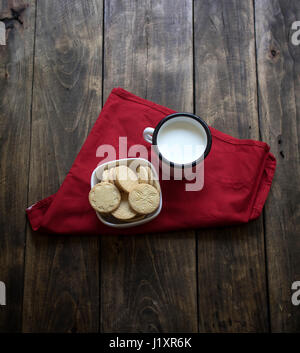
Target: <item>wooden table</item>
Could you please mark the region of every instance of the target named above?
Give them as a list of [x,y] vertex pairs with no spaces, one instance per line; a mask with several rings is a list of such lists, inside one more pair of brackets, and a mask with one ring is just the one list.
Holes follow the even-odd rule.
[[[51,332],[287,332],[300,331],[300,307],[291,303],[292,283],[300,279],[300,166],[299,162],[300,74],[300,47],[291,43],[291,24],[300,18],[300,2],[296,0],[134,0],[38,0],[3,0],[0,6],[0,17],[7,26],[7,44],[0,47],[0,126],[1,148],[0,191],[0,278],[7,286],[7,306],[0,306],[0,331]],[[177,110],[193,112],[205,118],[212,126],[236,137],[260,139],[268,143],[278,162],[275,179],[262,216],[248,225],[162,234],[131,236],[47,236],[32,232],[25,217],[25,207],[57,191],[88,134],[112,88],[120,86],[135,94]]]

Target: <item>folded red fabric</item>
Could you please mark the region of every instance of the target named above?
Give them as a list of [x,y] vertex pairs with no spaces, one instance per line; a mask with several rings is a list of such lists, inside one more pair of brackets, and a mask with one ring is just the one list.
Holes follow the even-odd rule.
[[211,151],[205,160],[205,180],[203,189],[199,191],[185,191],[185,181],[171,180],[161,181],[163,200],[163,208],[158,217],[146,224],[126,229],[115,229],[102,224],[91,207],[88,200],[91,173],[103,158],[96,157],[96,150],[99,145],[108,144],[115,146],[118,154],[119,136],[127,136],[128,149],[132,144],[141,144],[147,146],[150,157],[150,145],[143,140],[143,130],[149,126],[154,126],[165,116],[175,112],[172,110],[136,96],[120,88],[114,88],[103,108],[101,113],[77,157],[71,169],[57,193],[36,203],[26,210],[31,226],[35,230],[56,234],[131,234],[170,231],[175,230],[228,225],[244,223],[257,218],[261,212],[269,191],[275,170],[276,164],[275,158],[269,151],[269,147],[266,143],[258,141],[237,139],[210,127],[213,139]]

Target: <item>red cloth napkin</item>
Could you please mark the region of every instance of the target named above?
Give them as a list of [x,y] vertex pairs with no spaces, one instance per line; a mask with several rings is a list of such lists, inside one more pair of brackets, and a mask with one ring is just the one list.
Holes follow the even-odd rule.
[[143,131],[147,126],[154,127],[165,116],[175,112],[172,110],[136,96],[120,88],[115,88],[111,93],[103,108],[101,113],[58,192],[51,196],[38,202],[26,210],[31,225],[34,230],[57,234],[130,234],[168,231],[245,223],[258,217],[261,212],[270,188],[276,165],[275,157],[269,152],[269,146],[264,142],[249,140],[241,140],[230,136],[210,127],[213,138],[212,147],[210,153],[205,160],[205,178],[203,190],[197,191],[185,191],[186,181],[171,180],[167,181],[161,181],[163,200],[163,208],[158,217],[146,224],[126,229],[115,229],[102,224],[91,207],[88,200],[91,173],[103,158],[96,157],[96,150],[99,145],[106,144],[114,145],[118,152],[119,136],[127,136],[128,148],[134,144],[141,144],[146,145],[150,154],[150,145],[143,140]]

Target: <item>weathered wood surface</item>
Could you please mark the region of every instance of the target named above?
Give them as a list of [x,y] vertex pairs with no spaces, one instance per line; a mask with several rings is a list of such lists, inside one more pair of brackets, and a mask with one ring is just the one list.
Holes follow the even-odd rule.
[[[102,94],[102,0],[83,2],[78,0],[68,1],[55,1],[38,1],[37,6],[32,117],[30,169],[29,204],[56,192],[65,177],[99,112]],[[28,226],[26,249],[25,283],[23,317],[23,331],[28,332],[92,332],[99,330],[99,237],[77,236],[50,236],[34,234]]]
[[300,19],[300,1],[255,1],[256,34],[258,77],[259,84],[260,120],[262,139],[270,143],[272,151],[277,159],[277,168],[275,177],[265,209],[265,219],[270,303],[271,327],[273,332],[300,332],[300,313],[299,306],[294,306],[291,301],[292,292],[291,287],[293,282],[300,280],[300,211],[299,207],[300,189],[299,127],[300,97],[300,46],[294,46],[291,41],[292,32],[291,27],[293,22]]
[[[102,330],[106,332],[197,332],[197,326],[195,232],[183,232],[181,233],[110,237],[102,237],[101,250],[102,276],[101,315]],[[104,66],[104,97],[107,97],[113,87],[120,86],[142,97],[181,111],[193,111],[192,34],[192,0],[131,1],[105,0],[105,43]]]
[[[0,331],[49,332],[251,332],[255,331],[300,332],[300,308],[291,304],[292,282],[300,280],[299,177],[300,46],[292,46],[291,39],[293,21],[300,20],[300,1],[268,0],[151,0],[61,0],[3,0],[0,5],[0,18],[8,28],[6,47],[0,45],[0,182],[0,278],[7,286],[7,306],[0,306]],[[244,226],[164,234],[110,237],[48,236],[32,232],[26,221],[24,210],[27,206],[57,191],[98,115],[101,105],[115,86],[120,86],[140,96],[180,111],[194,111],[216,128],[240,138],[260,138],[270,144],[278,162],[275,178],[263,217]],[[20,16],[10,9],[18,10],[27,5]]]
[[[259,138],[257,106],[257,92],[253,8],[252,1],[229,0],[225,1],[195,1],[194,18],[195,58],[195,93],[196,113],[204,118],[209,124],[222,131],[239,138]],[[241,226],[198,231],[198,260],[199,328],[200,332],[235,332],[268,331],[267,291],[266,287],[263,222],[262,217],[257,221]]]
[[5,46],[0,45],[0,166],[0,278],[6,285],[7,306],[0,306],[0,332],[12,332],[21,330],[22,318],[22,307],[24,275],[24,252],[26,220],[24,210],[27,206],[27,198],[30,140],[30,117],[32,90],[32,79],[34,32],[34,25],[35,1],[26,1],[29,6],[22,13],[20,19],[24,24],[12,19],[13,15],[10,9],[20,10],[25,7],[25,1],[0,1],[0,18],[6,25],[7,29]]

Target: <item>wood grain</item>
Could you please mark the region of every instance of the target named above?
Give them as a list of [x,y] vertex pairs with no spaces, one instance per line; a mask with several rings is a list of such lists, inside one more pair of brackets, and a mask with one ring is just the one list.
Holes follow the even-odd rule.
[[[257,106],[257,93],[253,7],[252,1],[243,1],[231,0],[225,1],[195,1],[194,13],[196,113],[201,116],[212,126],[224,132],[239,138],[259,138]],[[265,268],[263,220],[261,216],[257,221],[241,226],[198,231],[198,275],[199,309],[199,328],[201,332],[259,332],[268,331],[268,321]]]
[[30,114],[32,95],[32,77],[33,57],[35,1],[26,1],[27,7],[20,17],[22,24],[12,19],[11,8],[18,10],[25,7],[24,1],[0,1],[0,18],[6,25],[6,46],[0,46],[0,141],[1,145],[0,162],[0,234],[0,280],[6,284],[7,306],[0,306],[0,332],[15,332],[21,330],[22,314],[23,277],[25,230],[26,221],[25,210],[27,203],[27,197],[30,138]]
[[[101,302],[102,312],[102,331],[107,332],[193,332],[197,330],[195,236],[193,232],[180,233],[113,237],[103,236],[101,244],[102,282]],[[193,111],[192,68],[192,0],[134,1],[105,1],[105,36],[104,97],[107,97],[113,87],[120,86],[140,96],[180,111]]]
[[[103,5],[101,0],[84,2],[75,0],[69,1],[57,1],[38,1],[37,8],[36,35],[32,119],[32,135],[30,169],[29,204],[56,192],[67,173],[100,110],[102,94],[102,39]],[[90,332],[99,331],[99,238],[84,236],[50,236],[33,233],[28,227],[26,250],[25,285],[23,319],[23,331],[28,332]]]
[[269,198],[267,202],[265,216],[269,287],[270,299],[271,327],[273,332],[300,332],[300,312],[299,307],[293,305],[291,301],[292,292],[291,288],[293,281],[299,281],[300,275],[300,211],[299,207],[300,191],[299,179],[300,175],[299,140],[300,84],[300,46],[294,46],[291,42],[291,36],[293,32],[291,28],[293,22],[300,19],[300,1],[255,1],[256,34],[259,93],[259,109],[262,138],[271,145],[271,149],[277,160],[277,169]]
[[[0,45],[0,232],[0,281],[6,282],[7,306],[0,306],[0,332],[95,332],[101,330],[105,332],[252,332],[299,332],[300,322],[299,307],[291,304],[292,283],[300,279],[299,149],[300,73],[300,47],[291,43],[293,21],[300,20],[300,3],[296,0],[154,0],[63,0],[3,0],[0,4],[0,19],[7,28],[6,46]],[[136,94],[179,111],[194,111],[213,126],[235,137],[261,139],[269,143],[278,163],[274,181],[264,212],[265,217],[243,226],[185,232],[131,236],[104,237],[44,235],[32,232],[26,221],[24,211],[27,206],[57,191],[98,115],[101,105],[115,86],[121,86]],[[104,77],[102,77],[102,40],[104,40]],[[103,38],[103,9],[105,14],[105,25]]]

